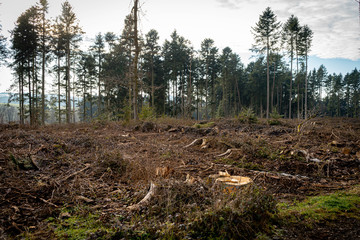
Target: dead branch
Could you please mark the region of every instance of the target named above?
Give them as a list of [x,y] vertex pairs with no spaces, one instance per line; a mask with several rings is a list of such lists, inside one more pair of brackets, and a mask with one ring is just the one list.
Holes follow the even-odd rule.
[[149,191],[146,195],[141,201],[136,204],[132,205],[128,207],[126,208],[131,211],[135,210],[139,210],[141,206],[147,205],[154,194],[156,189],[156,186],[152,181],[150,185],[150,189]]
[[222,157],[231,153],[232,151],[232,149],[228,149],[227,151],[221,154],[215,156],[218,157]]
[[305,150],[296,150],[298,151],[293,152],[292,151],[292,155],[296,153],[297,152],[299,155],[299,153],[303,155],[304,158],[305,156],[306,162],[312,161],[310,162],[320,163],[321,161],[320,159],[311,157],[311,155]]
[[65,181],[74,176],[80,173],[85,171],[86,170],[90,168],[90,164],[86,164],[86,167],[78,171],[71,174],[64,178],[59,181],[60,182],[61,182]]
[[42,198],[38,198],[43,202],[46,203],[54,207],[58,208],[58,206],[57,205],[50,202]]
[[36,170],[40,170],[39,166],[36,164],[38,163],[36,163],[34,158],[36,157],[33,156],[28,157],[30,158],[32,164],[35,168]]
[[222,157],[232,153],[234,151],[241,151],[241,149],[231,148],[233,149],[229,149],[225,152],[221,154],[215,156],[218,157]]
[[21,195],[27,196],[33,199],[42,201],[43,202],[54,207],[58,208],[58,206],[42,198],[34,196],[28,193],[23,193],[22,190],[16,188],[12,188],[18,191]]
[[199,139],[196,139],[192,142],[184,147],[184,149],[188,148],[199,143],[201,140],[202,142],[202,138],[197,138]]
[[[262,171],[250,170],[250,172],[257,173],[259,175],[263,175],[267,177],[278,179],[283,178],[288,178],[295,179],[301,181],[305,179],[309,179],[309,177],[305,176],[297,175],[293,175],[285,173],[269,172]],[[256,177],[257,179],[257,176]]]

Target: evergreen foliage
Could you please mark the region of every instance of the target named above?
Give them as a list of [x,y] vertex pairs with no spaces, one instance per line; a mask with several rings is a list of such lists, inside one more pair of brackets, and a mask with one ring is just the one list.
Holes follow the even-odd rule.
[[[154,28],[143,36],[139,32],[136,25],[138,12],[133,11],[125,18],[123,31],[120,36],[110,32],[96,35],[93,43],[88,50],[79,49],[82,32],[79,22],[68,0],[63,3],[61,14],[54,20],[47,20],[48,0],[40,0],[37,4],[24,12],[19,17],[12,32],[12,67],[16,77],[13,86],[17,93],[14,99],[19,101],[20,123],[43,124],[48,120],[49,111],[56,112],[57,122],[89,121],[93,118],[102,116],[108,119],[133,119],[148,108],[157,116],[164,115],[180,118],[206,119],[220,117],[230,117],[239,116],[243,109],[251,109],[255,117],[269,117],[271,113],[291,118],[297,114],[298,118],[306,118],[310,112],[337,116],[360,117],[359,99],[360,74],[357,69],[345,75],[328,74],[324,66],[308,71],[308,58],[314,32],[307,26],[301,26],[298,18],[292,14],[282,26],[277,20],[276,15],[269,7],[259,16],[259,20],[252,29],[255,43],[252,49],[257,57],[245,67],[238,54],[228,47],[219,51],[214,40],[207,38],[202,41],[200,49],[196,50],[189,41],[175,30],[163,44],[159,43],[159,34]],[[5,39],[0,35],[0,61],[4,60],[6,53]],[[45,75],[53,81],[53,91],[45,89]],[[46,101],[46,94],[52,94],[51,102]]]

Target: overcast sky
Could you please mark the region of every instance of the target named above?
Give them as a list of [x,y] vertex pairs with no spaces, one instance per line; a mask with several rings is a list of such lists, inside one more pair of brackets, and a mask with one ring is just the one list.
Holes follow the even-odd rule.
[[[206,38],[212,38],[219,49],[229,46],[241,56],[243,63],[247,64],[251,55],[249,49],[254,41],[250,29],[258,20],[259,16],[266,7],[270,6],[278,17],[281,22],[285,22],[288,17],[293,14],[298,17],[302,25],[308,24],[314,33],[313,45],[311,51],[310,63],[315,67],[321,64],[322,58],[329,72],[348,72],[356,67],[360,68],[359,53],[359,14],[358,4],[353,0],[329,0],[323,1],[315,0],[186,0],[140,0],[142,12],[141,17],[141,30],[144,35],[152,28],[157,30],[160,35],[160,44],[163,44],[164,40],[170,38],[170,34],[176,29],[178,34],[191,41],[195,49],[199,49],[202,40]],[[132,0],[69,0],[86,34],[85,40],[90,42],[98,32],[105,33],[109,31],[120,34],[124,24],[124,18],[131,11]],[[3,27],[2,33],[9,38],[8,31],[14,28],[16,20],[20,14],[37,2],[37,0],[0,0],[0,20]],[[0,93],[8,88],[12,77],[9,70],[1,68],[0,79]],[[61,14],[61,4],[65,0],[49,0],[49,17],[54,18]]]

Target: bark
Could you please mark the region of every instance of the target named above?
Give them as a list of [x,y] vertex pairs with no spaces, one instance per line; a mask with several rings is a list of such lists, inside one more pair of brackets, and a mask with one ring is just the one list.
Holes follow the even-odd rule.
[[266,103],[267,101],[266,106],[266,117],[268,120],[269,116],[269,110],[270,94],[270,81],[269,64],[269,47],[270,49],[269,42],[269,36],[267,39],[267,98]]
[[57,71],[58,83],[58,121],[60,125],[61,123],[61,83],[60,66],[60,56],[58,56],[58,67]]
[[41,97],[42,101],[41,112],[42,117],[41,118],[41,124],[44,125],[45,125],[45,67],[46,55],[45,36],[45,13],[43,16],[42,22],[43,20],[42,31],[42,93]]
[[134,41],[135,47],[134,68],[133,70],[134,74],[134,103],[133,101],[134,107],[134,119],[137,120],[138,118],[138,108],[137,104],[138,94],[138,61],[140,49],[139,47],[138,36],[138,16],[137,18],[138,10],[138,0],[134,0],[134,17]]
[[308,70],[308,62],[307,49],[306,47],[305,54],[305,65],[306,63],[305,67],[306,71],[305,72],[305,105],[304,109],[305,113],[305,121],[308,117],[307,114],[308,106],[307,108],[308,100],[308,72],[307,74]]
[[151,105],[154,109],[155,106],[154,99],[155,98],[154,96],[155,92],[154,79],[154,62],[153,57],[152,55],[151,64],[151,98],[152,102],[151,100]]
[[70,44],[69,40],[68,40],[66,48],[66,122],[69,123],[70,123],[71,119],[71,102],[70,95],[71,91],[70,80]]
[[[293,47],[291,44],[291,65],[290,69],[291,75],[290,81],[289,98],[289,116],[288,116],[290,120],[292,117],[292,108],[291,110],[292,106],[291,107],[292,103],[292,89],[293,73]],[[291,38],[291,42],[293,41]]]
[[[276,61],[274,61],[274,69],[273,80],[272,84],[271,97],[271,111],[274,111],[273,102],[274,104],[274,95],[275,85],[276,69]],[[278,110],[279,112],[279,109]]]

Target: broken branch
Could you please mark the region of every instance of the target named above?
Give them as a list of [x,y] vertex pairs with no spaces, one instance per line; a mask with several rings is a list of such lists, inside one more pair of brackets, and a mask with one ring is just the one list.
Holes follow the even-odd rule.
[[184,149],[188,148],[199,143],[202,139],[203,138],[199,138],[197,139],[196,139],[192,142],[184,147]]
[[146,195],[141,201],[136,204],[132,205],[126,208],[131,211],[135,210],[139,210],[141,206],[146,205],[147,205],[150,200],[154,194],[155,192],[156,186],[152,181],[150,185],[150,189],[149,191]]
[[90,164],[86,164],[86,167],[80,170],[69,175],[61,180],[60,181],[60,182],[65,181],[74,176],[80,173],[85,171],[86,170],[90,168]]

